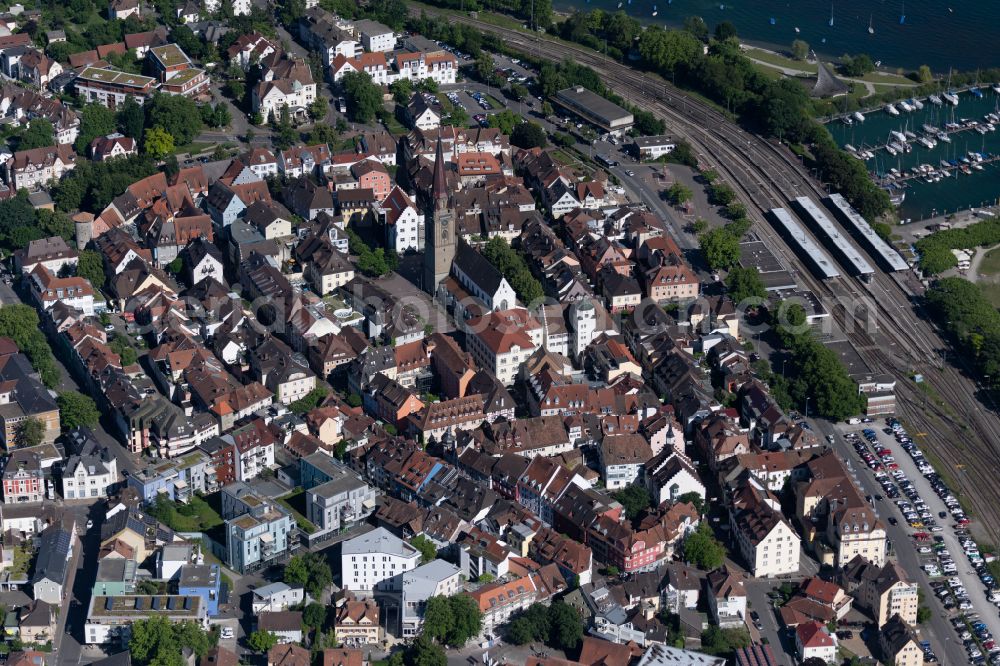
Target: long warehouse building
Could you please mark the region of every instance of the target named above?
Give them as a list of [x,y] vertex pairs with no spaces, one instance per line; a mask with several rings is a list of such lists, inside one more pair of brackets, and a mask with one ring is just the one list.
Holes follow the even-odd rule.
[[827,206],[844,225],[849,232],[864,245],[873,258],[885,269],[891,272],[907,270],[909,266],[899,253],[875,231],[863,216],[849,204],[843,196],[837,192],[824,199]]
[[817,233],[822,241],[835,256],[849,271],[852,275],[865,277],[874,274],[875,269],[841,232],[831,219],[809,197],[797,197],[791,202],[803,218]]
[[799,255],[805,260],[816,275],[823,279],[837,278],[841,275],[830,256],[811,239],[802,227],[790,214],[785,208],[775,208],[770,211],[779,232],[796,250]]

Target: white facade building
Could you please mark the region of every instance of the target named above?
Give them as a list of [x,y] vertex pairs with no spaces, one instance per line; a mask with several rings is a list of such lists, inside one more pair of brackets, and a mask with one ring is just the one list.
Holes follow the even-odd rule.
[[357,593],[370,593],[374,591],[389,591],[396,592],[401,589],[403,574],[416,568],[420,561],[420,551],[397,537],[384,528],[380,527],[372,531],[342,543],[342,588]]

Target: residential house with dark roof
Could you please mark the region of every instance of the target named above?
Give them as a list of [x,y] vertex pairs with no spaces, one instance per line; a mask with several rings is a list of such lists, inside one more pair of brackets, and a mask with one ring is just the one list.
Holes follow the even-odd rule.
[[47,528],[42,533],[33,575],[31,581],[33,598],[60,607],[64,605],[66,595],[69,591],[66,587],[69,570],[74,551],[79,542],[75,533],[75,523],[57,523]]

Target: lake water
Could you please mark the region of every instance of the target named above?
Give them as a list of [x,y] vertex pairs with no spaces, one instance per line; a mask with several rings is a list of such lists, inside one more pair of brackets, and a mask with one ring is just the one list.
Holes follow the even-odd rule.
[[[742,40],[786,51],[794,39],[804,39],[822,57],[838,57],[844,54],[867,53],[885,66],[913,69],[924,63],[941,73],[950,69],[973,71],[980,68],[1000,66],[1000,2],[992,0],[840,0],[739,0],[735,2],[700,0],[623,0],[622,9],[644,21],[680,25],[687,16],[701,16],[712,29],[719,22],[728,20],[736,26]],[[570,2],[555,0],[555,9],[562,11],[599,9],[615,11],[619,0],[574,0]],[[868,34],[869,20],[875,32]],[[658,17],[651,17],[655,6]],[[905,11],[905,23],[899,21]],[[829,25],[832,9],[833,27]]]
[[[924,134],[922,127],[925,123],[943,129],[946,123],[969,119],[984,122],[984,115],[1000,111],[1000,97],[986,86],[981,100],[970,93],[962,93],[957,108],[947,104],[939,108],[924,100],[924,110],[892,116],[884,110],[869,112],[864,123],[855,122],[849,127],[839,120],[830,121],[828,128],[840,145],[850,144],[858,148],[869,147],[876,155],[866,162],[869,172],[884,174],[892,168],[903,171],[922,164],[928,164],[937,169],[941,160],[959,160],[970,151],[993,155],[1000,154],[1000,130],[982,135],[974,129],[966,129],[950,134],[951,144],[939,140],[937,146],[930,149],[915,141],[910,141],[911,152],[892,156],[882,148],[890,139],[890,131],[904,132],[908,130],[919,136]],[[906,197],[900,208],[900,217],[916,220],[969,208],[996,204],[1000,193],[1000,162],[985,165],[982,171],[972,171],[972,175],[958,174],[935,183],[928,183],[919,178],[907,180]]]

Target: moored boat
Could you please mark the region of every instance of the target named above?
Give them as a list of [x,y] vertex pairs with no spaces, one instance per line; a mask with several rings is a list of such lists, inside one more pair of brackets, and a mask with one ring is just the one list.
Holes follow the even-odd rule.
[[900,115],[899,111],[893,103],[889,103],[884,106],[886,112],[893,116],[897,116]]
[[931,94],[928,99],[931,103],[937,106],[941,106],[943,102],[942,102],[941,98],[937,95]]
[[942,94],[944,100],[956,107],[959,103],[959,99],[958,95],[953,92],[948,91]]
[[947,143],[951,143],[951,138],[946,132],[940,132],[936,135],[938,140]]
[[859,122],[864,122],[865,120],[865,116],[859,111],[855,111],[853,114],[854,119]]

